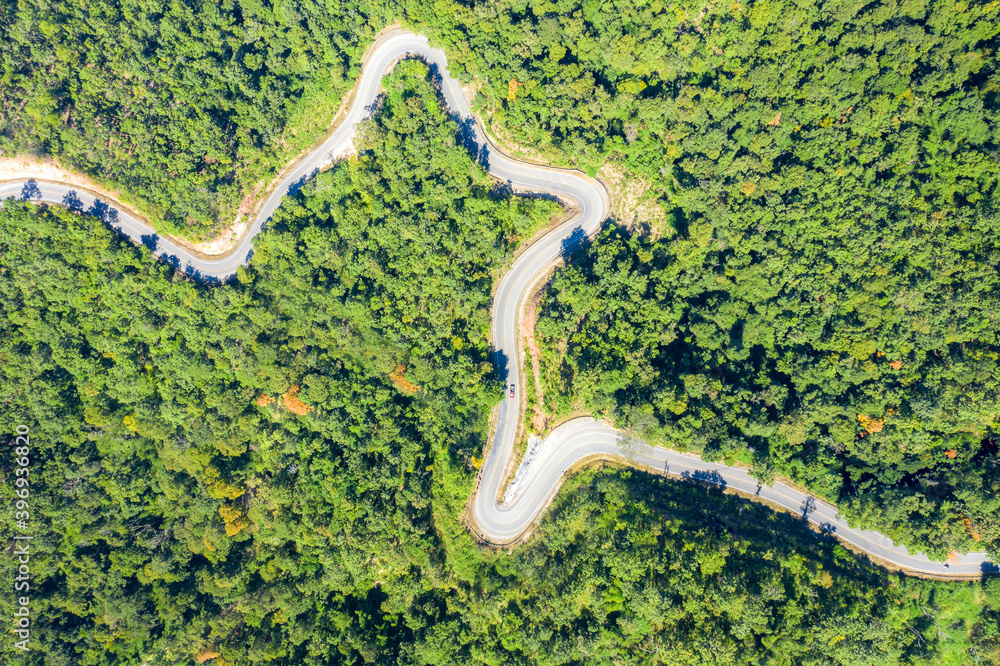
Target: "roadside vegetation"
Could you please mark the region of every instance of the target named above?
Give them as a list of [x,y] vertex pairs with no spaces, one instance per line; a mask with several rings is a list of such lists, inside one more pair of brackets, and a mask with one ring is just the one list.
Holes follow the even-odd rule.
[[[0,421],[32,427],[34,652],[8,655],[30,664],[531,664],[1000,664],[1000,582],[934,583],[891,574],[815,535],[795,519],[714,490],[628,472],[585,471],[565,487],[533,540],[511,553],[481,550],[459,522],[473,483],[488,412],[502,394],[488,357],[489,291],[514,248],[555,213],[550,203],[500,194],[465,151],[421,64],[405,63],[386,82],[386,101],[358,138],[360,155],[315,178],[279,211],[236,283],[212,289],[192,284],[85,216],[8,201],[0,211]],[[122,190],[165,231],[202,239],[225,225],[255,187],[323,133],[375,31],[399,17],[447,44],[453,61],[480,84],[480,106],[503,135],[547,158],[594,172],[609,162],[646,183],[646,201],[662,215],[612,226],[559,275],[541,304],[538,328],[546,411],[596,411],[653,441],[748,465],[764,481],[780,473],[837,502],[852,521],[943,557],[951,550],[999,549],[997,250],[997,3],[883,2],[874,4],[450,3],[95,3],[22,1],[0,7],[0,152],[49,154]]]
[[376,32],[396,20],[428,34],[447,47],[457,75],[475,83],[483,116],[510,147],[593,173],[611,163],[627,183],[644,182],[645,204],[657,206],[656,227],[681,226],[737,214],[749,226],[768,224],[791,197],[833,199],[822,211],[803,206],[813,220],[853,213],[839,198],[871,189],[895,206],[919,211],[931,193],[976,202],[997,172],[991,137],[996,133],[996,40],[1000,25],[1000,5],[983,1],[955,4],[946,0],[889,0],[861,5],[843,1],[724,3],[697,0],[680,5],[612,0],[594,3],[505,0],[486,3],[416,0],[245,2],[151,4],[137,0],[105,2],[23,0],[0,7],[0,154],[49,154],[122,192],[164,232],[202,239],[222,230],[287,161],[324,135]]
[[192,2],[161,3],[132,0],[105,2],[27,0],[0,6],[0,153],[54,155],[63,163],[117,189],[161,231],[203,241],[231,223],[245,199],[248,204],[287,162],[324,135],[359,70],[361,58],[380,26],[390,23],[397,10],[390,4],[351,1],[282,3]]
[[654,234],[644,219],[613,225],[556,278],[541,307],[538,328],[549,417],[587,408],[655,443],[699,452],[709,459],[745,463],[765,482],[781,474],[836,503],[853,525],[879,530],[897,542],[945,558],[952,551],[987,551],[1000,558],[1000,338],[1000,186],[997,37],[996,5],[969,5],[962,11],[937,3],[854,6],[821,3],[814,6],[734,5],[724,17],[707,6],[694,27],[677,37],[687,56],[667,51],[673,82],[644,102],[662,110],[665,124],[656,125],[642,106],[636,149],[621,148],[638,170],[640,158],[661,166],[662,201],[673,221],[671,229]]
[[511,553],[478,547],[458,520],[472,487],[488,411],[502,393],[487,358],[489,288],[514,244],[553,214],[551,203],[493,194],[488,178],[460,146],[420,63],[405,63],[386,81],[386,103],[364,129],[360,156],[318,177],[282,209],[237,283],[211,289],[193,285],[86,216],[8,201],[0,212],[0,413],[4,422],[31,424],[34,652],[17,657],[25,664],[191,663],[238,664],[794,663],[888,664],[997,663],[999,584],[918,582],[874,567],[786,515],[710,489],[627,472],[585,472],[571,482],[531,542]]

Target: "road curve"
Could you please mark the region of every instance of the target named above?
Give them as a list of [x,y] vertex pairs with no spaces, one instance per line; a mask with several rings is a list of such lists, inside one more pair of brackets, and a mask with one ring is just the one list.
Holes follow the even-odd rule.
[[[609,196],[601,184],[578,172],[535,166],[507,157],[492,144],[472,114],[458,82],[449,75],[444,51],[431,47],[425,37],[397,29],[378,40],[369,52],[354,90],[353,103],[336,132],[289,170],[264,202],[243,241],[230,254],[215,258],[201,258],[164,238],[116,202],[107,201],[69,185],[26,179],[0,183],[0,200],[11,197],[62,205],[96,216],[123,235],[150,248],[154,255],[195,279],[214,285],[231,278],[252,256],[252,242],[287,195],[295,193],[312,175],[351,149],[356,123],[371,114],[384,75],[402,58],[418,55],[440,76],[440,88],[471,149],[492,175],[517,189],[554,195],[572,207],[576,214],[526,249],[499,282],[493,305],[493,342],[500,376],[521,388],[521,346],[518,333],[519,308],[540,276],[584,238],[595,234],[610,212]],[[838,518],[836,508],[782,484],[762,487],[742,469],[702,461],[696,457],[625,440],[619,431],[592,419],[577,419],[560,426],[546,440],[525,473],[516,495],[508,504],[500,500],[518,432],[523,391],[517,390],[515,400],[505,397],[496,411],[495,429],[471,504],[470,523],[482,540],[498,545],[514,543],[526,534],[537,521],[571,467],[590,457],[622,457],[639,467],[720,484],[753,495],[796,512],[855,547],[910,572],[946,577],[967,577],[996,569],[982,553],[971,553],[946,565],[909,552],[878,533],[853,529]]]

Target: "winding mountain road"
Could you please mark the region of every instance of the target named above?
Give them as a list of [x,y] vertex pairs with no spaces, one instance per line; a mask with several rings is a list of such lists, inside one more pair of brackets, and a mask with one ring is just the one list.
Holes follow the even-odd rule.
[[[353,102],[336,132],[303,159],[291,167],[259,209],[248,232],[235,250],[219,258],[203,258],[164,238],[116,202],[108,201],[69,185],[25,179],[0,183],[0,200],[11,197],[62,205],[95,215],[122,234],[150,248],[155,255],[195,279],[211,284],[223,283],[252,258],[252,242],[287,195],[295,193],[310,177],[351,149],[356,123],[371,114],[384,75],[401,59],[417,55],[440,74],[440,88],[471,149],[494,177],[508,183],[516,190],[552,194],[573,208],[575,215],[525,249],[499,283],[494,301],[493,338],[500,373],[510,385],[525,386],[521,373],[523,355],[518,330],[520,307],[542,276],[576,244],[597,232],[611,210],[605,187],[581,173],[532,165],[507,157],[492,144],[472,114],[458,82],[448,74],[445,53],[430,46],[425,37],[397,29],[378,40],[368,54],[354,92]],[[762,487],[742,469],[702,461],[697,457],[626,440],[612,427],[589,418],[572,420],[556,429],[543,443],[509,504],[500,501],[504,486],[514,470],[508,469],[517,437],[523,391],[518,391],[516,400],[504,398],[495,415],[495,429],[471,505],[470,522],[482,540],[495,544],[513,544],[529,532],[561,485],[567,472],[582,461],[597,458],[624,459],[636,466],[659,472],[715,483],[746,493],[793,511],[852,546],[911,573],[961,578],[997,571],[983,553],[972,553],[945,564],[906,551],[881,534],[853,529],[838,517],[836,508],[781,483]]]

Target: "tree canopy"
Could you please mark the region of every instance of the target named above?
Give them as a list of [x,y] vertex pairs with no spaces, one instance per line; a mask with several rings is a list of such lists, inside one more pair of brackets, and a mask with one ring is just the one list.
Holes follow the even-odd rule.
[[[193,284],[92,220],[65,210],[6,201],[0,214],[0,421],[31,425],[35,652],[4,652],[32,664],[482,663],[1000,664],[1000,584],[915,581],[884,571],[784,515],[707,488],[621,471],[588,471],[571,481],[529,543],[511,553],[483,550],[461,526],[491,408],[502,395],[488,360],[489,291],[519,242],[558,213],[552,205],[499,192],[464,150],[423,66],[405,61],[386,82],[383,105],[359,134],[360,155],[315,178],[276,215],[237,282],[212,289]],[[219,229],[288,160],[324,135],[374,33],[398,18],[446,47],[457,74],[478,88],[477,109],[504,146],[585,170],[619,169],[615,200],[637,199],[648,213],[618,220],[557,275],[539,311],[540,382],[553,417],[583,410],[604,414],[650,440],[749,465],[762,480],[782,474],[839,503],[848,518],[930,553],[998,547],[997,364],[997,43],[999,4],[915,0],[721,3],[491,1],[487,2],[98,2],[22,0],[0,8],[0,152],[51,155],[120,190],[163,231],[203,239]],[[11,457],[0,458],[0,500],[11,506]]]

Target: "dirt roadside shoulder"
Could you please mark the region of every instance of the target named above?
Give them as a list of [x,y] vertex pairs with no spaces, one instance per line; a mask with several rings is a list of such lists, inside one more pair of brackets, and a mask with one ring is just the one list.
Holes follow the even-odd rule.
[[[282,181],[302,160],[306,159],[326,141],[339,127],[354,101],[358,80],[370,56],[382,42],[401,31],[399,22],[384,27],[375,37],[361,58],[358,77],[342,99],[338,110],[323,133],[309,147],[302,150],[279,170],[267,185],[261,180],[245,196],[232,223],[213,238],[205,241],[192,241],[186,237],[156,232],[200,259],[225,257],[242,244],[261,207]],[[54,157],[37,157],[25,154],[0,157],[0,182],[33,179],[55,182],[80,188],[125,209],[134,217],[155,230],[149,216],[125,202],[130,199],[118,191],[82,173],[67,169]]]

